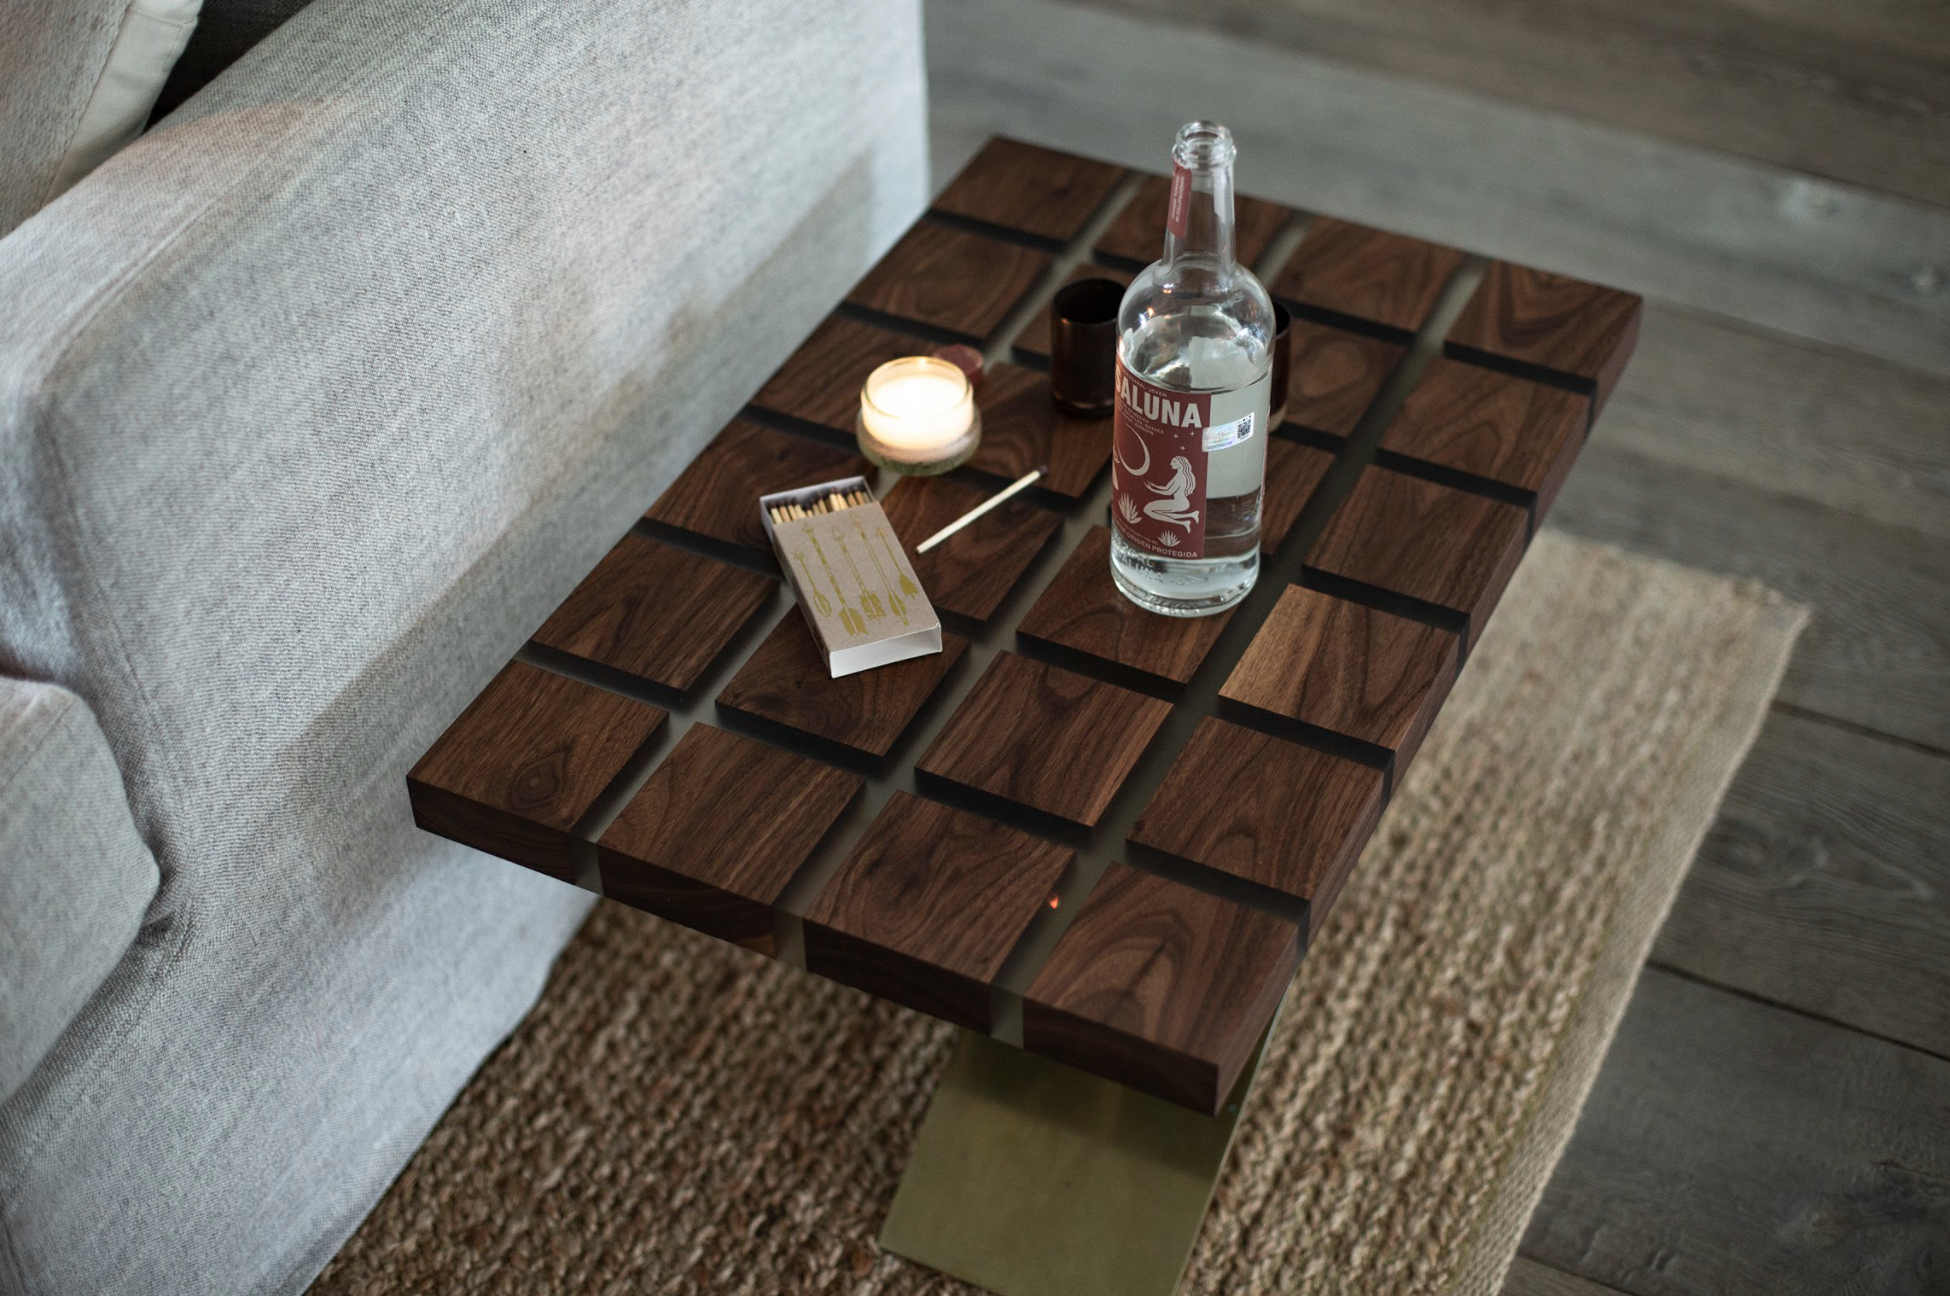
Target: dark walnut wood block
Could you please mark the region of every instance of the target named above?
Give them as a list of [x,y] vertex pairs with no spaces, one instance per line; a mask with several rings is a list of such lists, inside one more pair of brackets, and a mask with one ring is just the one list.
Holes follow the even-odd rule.
[[1341,442],[1351,436],[1406,352],[1401,345],[1295,317],[1289,329],[1290,375],[1283,433],[1310,432]]
[[1335,455],[1279,438],[1268,438],[1261,526],[1261,550],[1269,553],[1278,549],[1335,462]]
[[1327,217],[1315,218],[1295,253],[1269,287],[1298,314],[1324,322],[1373,331],[1405,343],[1427,320],[1447,285],[1466,258],[1462,251]]
[[1090,1072],[1214,1115],[1223,1105],[1292,977],[1300,955],[1299,931],[1285,919],[1112,862],[1025,994],[1023,1006],[1024,1047]]
[[1459,666],[1458,637],[1447,631],[1297,586],[1286,589],[1221,689],[1221,700],[1257,713],[1354,740],[1371,748],[1373,757],[1398,780],[1405,771],[1454,682]]
[[876,759],[885,758],[965,652],[968,642],[952,634],[943,634],[944,651],[833,679],[803,617],[795,610],[782,620],[718,696],[719,707],[767,724],[781,726]]
[[848,303],[889,316],[947,330],[978,344],[991,334],[1052,263],[1049,255],[1008,241],[975,234],[944,224],[924,220],[913,227],[847,297]]
[[[1042,310],[1037,311],[1015,338],[1011,346],[1018,357],[1047,364],[1051,356],[1052,321],[1047,302]],[[1091,278],[1108,279],[1127,287],[1135,275],[1125,270],[1087,263],[1075,266],[1065,280],[1065,285]]]
[[983,419],[982,441],[966,466],[997,478],[1000,485],[1047,465],[1048,474],[1037,483],[1037,488],[1074,500],[1086,495],[1110,464],[1112,419],[1082,419],[1065,414],[1053,404],[1048,375],[1005,362],[990,367],[975,393]]
[[532,637],[535,642],[686,694],[773,594],[777,583],[766,577],[631,534],[620,541]]
[[[851,438],[855,432],[861,388],[873,370],[892,359],[931,354],[937,344],[922,338],[842,318],[828,317],[760,389],[751,402],[756,407],[822,426]],[[776,490],[768,481],[762,490],[752,490],[750,504],[755,514],[758,495]]]
[[975,795],[986,802],[1011,804],[1068,824],[1089,828],[1096,824],[1171,708],[1166,702],[1007,652],[999,654],[916,765],[916,772]]
[[[1161,259],[1170,187],[1169,178],[1151,175],[1099,240],[1095,250],[1099,255],[1120,260],[1142,267]],[[1235,258],[1249,268],[1254,265],[1292,214],[1292,208],[1243,195],[1235,195]]]
[[[600,873],[607,895],[760,951],[799,929],[811,969],[975,1030],[1004,1031],[991,1012],[1024,984],[1024,1047],[1206,1112],[1225,1100],[1291,975],[1442,704],[1581,443],[1579,424],[1612,387],[1636,335],[1637,298],[1516,267],[1492,266],[1434,362],[1411,348],[1466,259],[1461,252],[1326,218],[1314,219],[1283,266],[1267,263],[1300,215],[1241,196],[1238,250],[1294,308],[1287,420],[1268,442],[1261,581],[1285,583],[1215,619],[1157,618],[1118,598],[1109,577],[1106,493],[1112,423],[1057,413],[1047,383],[1049,266],[1121,281],[1160,252],[1164,180],[1003,139],[984,148],[929,211],[772,376],[539,630],[524,663],[509,664],[412,771],[409,793],[422,826],[565,879]],[[780,602],[756,502],[761,493],[870,473],[852,442],[861,383],[881,362],[932,351],[947,337],[975,338],[1026,363],[993,363],[977,390],[985,437],[968,464],[945,477],[874,481],[889,522],[908,550],[1024,473],[1047,464],[1048,477],[911,564],[948,630],[944,652],[832,680],[796,608],[747,651],[757,619]],[[683,735],[653,768],[664,712],[618,694],[664,696]],[[1408,376],[1417,380],[1392,428],[1369,425]],[[1051,889],[1101,874],[1096,887],[1050,910]],[[972,638],[1001,650],[971,680]],[[885,810],[871,822],[859,808],[864,787]]]
[[[1228,874],[1292,898],[1291,908],[1282,908],[1311,934],[1315,933],[1377,823],[1385,799],[1384,776],[1381,770],[1260,732],[1209,718],[1203,719],[1131,831],[1131,844]],[[1226,789],[1224,796],[1213,796],[1215,786]]]
[[774,557],[761,523],[753,483],[763,482],[767,491],[783,491],[867,473],[872,467],[862,456],[807,437],[767,429],[742,419],[730,423],[671,484],[645,514],[647,519],[747,551],[771,561]]
[[1044,909],[1075,853],[983,817],[897,791],[804,918],[807,969],[976,1031],[991,1029],[991,986],[1031,919]]
[[1590,418],[1596,419],[1636,346],[1643,306],[1640,296],[1501,261],[1493,264],[1448,335],[1444,347],[1451,356],[1553,382],[1591,397]]
[[1465,644],[1472,647],[1524,552],[1528,533],[1528,512],[1521,507],[1378,467],[1368,467],[1307,556],[1308,574],[1353,583],[1355,587],[1400,596],[1458,615]]
[[773,908],[782,892],[863,786],[861,778],[768,745],[701,724],[693,724],[599,840],[597,851],[604,895],[705,933],[770,955],[775,952]]
[[515,660],[505,666],[409,772],[407,783],[415,821],[421,828],[572,882],[580,870],[581,849],[570,832],[667,719],[665,711]]
[[1440,357],[1431,363],[1382,439],[1380,463],[1471,489],[1484,489],[1522,503],[1530,512],[1533,532],[1553,502],[1582,446],[1587,425],[1588,398],[1556,387]]
[[1111,531],[1099,525],[1088,532],[1048,588],[1019,623],[1018,636],[1041,647],[1046,655],[1080,654],[1110,664],[1135,677],[1134,685],[1175,697],[1189,681],[1230,620],[1231,612],[1196,618],[1165,617],[1142,610],[1117,592],[1110,571]]
[[1059,516],[1017,499],[1008,501],[924,554],[914,552],[919,543],[987,498],[987,492],[941,476],[904,478],[881,502],[889,523],[905,546],[916,576],[935,608],[979,622],[988,621],[1061,526]]
[[935,211],[1001,226],[1057,243],[1072,239],[1104,203],[1125,173],[1121,167],[1004,138],[991,139],[935,199]]

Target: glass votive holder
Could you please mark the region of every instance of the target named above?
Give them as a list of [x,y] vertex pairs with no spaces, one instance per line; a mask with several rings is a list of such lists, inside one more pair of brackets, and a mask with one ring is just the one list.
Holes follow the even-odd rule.
[[942,474],[966,462],[980,443],[981,420],[967,375],[956,364],[935,357],[917,356],[890,361],[876,368],[862,385],[856,431],[860,452],[873,463],[894,472],[911,475]]

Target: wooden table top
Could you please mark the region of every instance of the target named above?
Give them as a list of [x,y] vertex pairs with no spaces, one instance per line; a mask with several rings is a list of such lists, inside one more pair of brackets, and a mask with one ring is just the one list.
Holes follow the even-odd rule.
[[[1269,446],[1263,572],[1249,599],[1221,617],[1177,621],[1144,613],[1114,594],[1106,554],[1110,422],[1067,418],[1047,399],[1047,299],[1064,281],[1096,272],[1125,281],[1160,242],[1162,179],[1000,138],[989,143],[583,581],[411,771],[408,790],[420,826],[685,925],[1190,1107],[1220,1109],[1630,358],[1642,305],[1637,296],[1242,197],[1240,249],[1293,315],[1288,416]],[[909,547],[1019,473],[1048,463],[1047,480],[913,563],[946,628],[944,652],[833,681],[782,584],[758,523],[757,495],[870,470],[851,445],[858,388],[875,365],[949,341],[984,348],[983,443],[970,464],[944,479],[880,479],[884,510]]]

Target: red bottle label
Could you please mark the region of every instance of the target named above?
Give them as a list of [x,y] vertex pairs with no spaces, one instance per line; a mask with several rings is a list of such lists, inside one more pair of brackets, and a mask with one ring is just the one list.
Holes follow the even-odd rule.
[[1163,557],[1197,558],[1204,557],[1207,454],[1203,442],[1211,417],[1211,394],[1176,392],[1147,383],[1128,371],[1120,354],[1117,368],[1113,442],[1112,522],[1127,541],[1143,551]]
[[1185,166],[1175,163],[1170,188],[1167,216],[1167,229],[1172,236],[1182,239],[1186,236],[1192,187],[1192,174]]

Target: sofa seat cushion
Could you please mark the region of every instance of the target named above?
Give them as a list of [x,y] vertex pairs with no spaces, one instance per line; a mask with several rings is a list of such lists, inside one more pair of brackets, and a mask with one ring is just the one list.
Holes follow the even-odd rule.
[[66,688],[0,676],[0,1103],[13,1094],[120,961],[135,938],[159,882],[156,860],[135,830],[119,772],[102,731],[85,703]]

